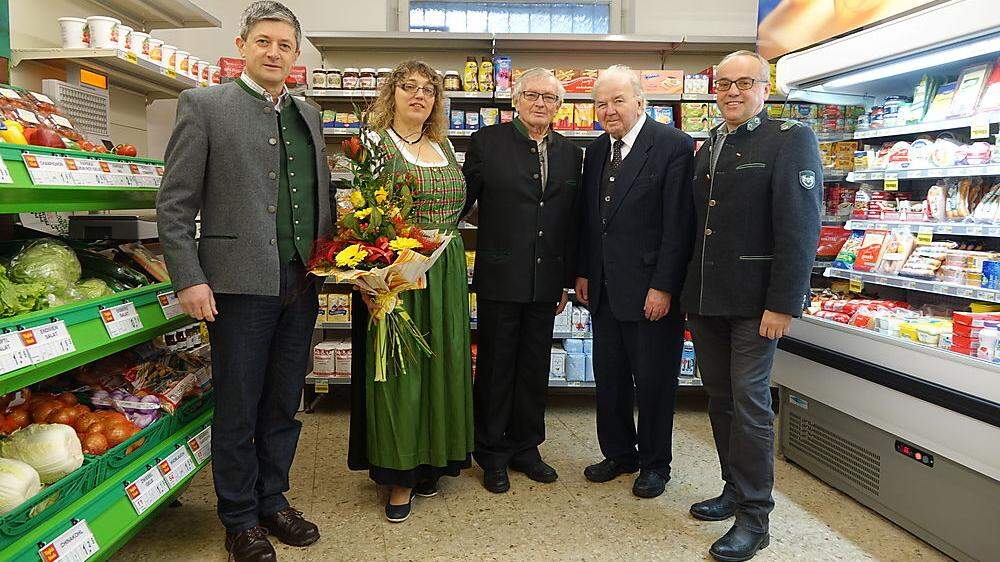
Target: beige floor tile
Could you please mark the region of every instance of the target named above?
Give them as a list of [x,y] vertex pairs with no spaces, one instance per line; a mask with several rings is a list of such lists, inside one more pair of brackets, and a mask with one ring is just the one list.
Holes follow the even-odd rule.
[[[351,472],[346,466],[349,419],[345,394],[335,393],[324,400],[314,414],[300,414],[303,428],[292,474],[290,500],[320,526],[323,538],[311,548],[299,549],[276,545],[281,562],[295,561],[470,560],[477,562],[497,560],[693,561],[708,560],[707,547],[728,530],[731,522],[704,523],[687,515],[690,504],[719,494],[722,484],[703,397],[682,398],[675,420],[672,474],[664,495],[655,499],[638,499],[631,494],[633,474],[600,485],[585,481],[583,468],[601,459],[594,423],[592,396],[551,396],[547,420],[547,441],[542,448],[543,458],[557,469],[561,478],[553,484],[535,483],[519,473],[511,472],[511,493],[495,495],[482,488],[482,471],[475,467],[456,478],[443,478],[440,493],[436,498],[415,498],[411,518],[403,524],[388,524],[383,515],[386,491],[369,480],[366,472]],[[943,555],[898,527],[795,466],[778,459],[771,545],[754,559],[763,561],[870,560],[898,562],[948,560]],[[181,507],[165,510],[114,559],[131,562],[169,560],[225,561],[210,470],[203,470],[184,494]]]

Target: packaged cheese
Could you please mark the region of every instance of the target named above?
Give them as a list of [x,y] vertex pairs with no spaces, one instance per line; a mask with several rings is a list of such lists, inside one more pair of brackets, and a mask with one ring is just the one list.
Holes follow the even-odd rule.
[[887,230],[867,230],[862,240],[861,246],[859,248],[853,265],[853,269],[859,271],[874,271],[879,262],[886,239],[889,233]]

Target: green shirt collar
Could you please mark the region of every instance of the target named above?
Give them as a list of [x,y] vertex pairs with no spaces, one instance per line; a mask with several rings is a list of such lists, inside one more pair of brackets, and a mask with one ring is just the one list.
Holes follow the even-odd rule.
[[[516,130],[525,137],[532,141],[537,142],[534,138],[532,138],[526,126],[520,119],[518,116],[515,116],[512,122]],[[553,132],[551,126],[550,126],[545,136],[545,140],[551,140]]]
[[256,98],[270,103],[274,105],[276,109],[280,109],[289,96],[287,86],[283,85],[281,95],[275,100],[273,96],[264,88],[251,79],[247,73],[243,72],[237,80],[237,82],[243,89]]

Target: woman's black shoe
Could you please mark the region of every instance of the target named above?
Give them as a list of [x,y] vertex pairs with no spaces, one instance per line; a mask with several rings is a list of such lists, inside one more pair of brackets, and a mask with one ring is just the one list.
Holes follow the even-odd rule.
[[395,523],[399,523],[405,521],[410,516],[412,504],[412,500],[415,494],[414,490],[411,490],[409,500],[406,504],[400,505],[395,505],[391,504],[391,496],[385,507],[385,514],[388,521]]
[[427,498],[436,496],[439,491],[437,487],[437,483],[433,481],[429,481],[427,482],[419,483],[414,489],[414,494],[417,496]]

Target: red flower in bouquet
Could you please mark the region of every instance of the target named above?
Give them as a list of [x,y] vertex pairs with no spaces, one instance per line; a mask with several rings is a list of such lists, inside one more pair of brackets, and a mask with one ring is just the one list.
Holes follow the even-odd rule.
[[350,137],[342,142],[342,148],[345,155],[348,158],[353,161],[359,163],[363,162],[364,158],[364,147],[360,138],[361,137]]

